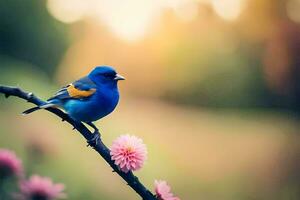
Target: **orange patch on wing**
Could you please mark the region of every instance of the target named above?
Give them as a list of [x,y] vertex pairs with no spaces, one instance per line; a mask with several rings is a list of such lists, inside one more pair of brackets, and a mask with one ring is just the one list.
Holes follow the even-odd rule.
[[67,89],[68,94],[72,97],[75,98],[89,97],[90,96],[97,91],[95,90],[97,89],[92,89],[85,91],[80,90],[74,87],[74,85],[70,85]]

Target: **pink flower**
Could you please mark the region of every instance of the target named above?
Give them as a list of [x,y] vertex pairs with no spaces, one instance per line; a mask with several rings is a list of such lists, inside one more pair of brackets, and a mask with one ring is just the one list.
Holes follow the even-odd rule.
[[115,161],[115,163],[120,169],[122,171],[126,173],[131,170],[136,170],[140,169],[143,165],[147,157],[147,152],[146,147],[143,143],[142,139],[138,138],[135,136],[125,135],[121,135],[123,136],[118,137],[113,143],[110,154],[111,155],[111,159]]
[[166,181],[159,180],[155,180],[155,191],[156,195],[159,200],[180,200],[180,198],[176,197],[175,198],[172,192],[171,194],[171,189],[169,185],[168,185]]
[[64,188],[64,184],[54,184],[50,178],[45,177],[41,177],[37,175],[32,175],[29,180],[20,182],[20,186],[21,196],[26,200],[37,200],[35,199],[44,200],[53,200],[59,198],[64,198],[66,197],[65,193],[63,193]]
[[23,174],[23,169],[21,160],[16,156],[14,152],[4,149],[0,149],[0,180],[7,177],[21,177]]

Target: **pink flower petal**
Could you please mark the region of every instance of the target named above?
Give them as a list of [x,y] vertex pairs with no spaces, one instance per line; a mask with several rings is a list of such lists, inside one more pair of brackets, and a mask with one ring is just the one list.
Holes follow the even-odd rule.
[[176,197],[175,198],[172,192],[171,194],[171,189],[169,185],[168,185],[166,181],[159,180],[155,180],[154,184],[155,186],[155,191],[156,195],[159,200],[180,200],[180,198]]
[[128,171],[132,170],[136,170],[140,169],[143,165],[147,157],[147,152],[146,147],[143,143],[143,141],[135,136],[126,135],[122,135],[114,141],[111,149],[110,156],[111,154],[111,159],[114,160],[116,165],[119,166],[120,170],[127,173]]
[[23,176],[23,170],[22,161],[16,156],[14,152],[4,149],[0,149],[0,179],[6,177],[10,176],[21,177]]
[[34,175],[29,178],[29,180],[25,180],[20,183],[20,187],[21,195],[22,196],[26,199],[30,199],[36,196],[43,197],[43,199],[48,199],[50,200],[60,198],[65,198],[66,196],[64,192],[63,194],[63,191],[65,187],[63,184],[54,184],[50,178],[46,177],[41,177],[37,175]]

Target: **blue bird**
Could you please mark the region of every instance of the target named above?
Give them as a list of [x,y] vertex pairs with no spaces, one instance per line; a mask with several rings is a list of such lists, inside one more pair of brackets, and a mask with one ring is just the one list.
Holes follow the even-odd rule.
[[94,129],[96,134],[94,136],[93,141],[99,136],[99,132],[97,127],[92,123],[106,116],[112,112],[118,104],[119,98],[119,93],[117,84],[119,80],[125,80],[125,78],[117,73],[112,67],[104,66],[98,66],[91,71],[88,75],[66,86],[61,88],[54,96],[48,99],[46,103],[40,106],[29,109],[23,112],[24,115],[31,113],[37,110],[42,109],[53,107],[58,107],[63,109],[74,120],[86,123]]

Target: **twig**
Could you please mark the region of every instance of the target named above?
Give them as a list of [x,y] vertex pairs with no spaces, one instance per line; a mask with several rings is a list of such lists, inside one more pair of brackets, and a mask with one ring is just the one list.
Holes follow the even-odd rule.
[[[113,171],[120,175],[132,189],[138,193],[143,200],[158,200],[139,180],[131,171],[127,173],[121,172],[115,164],[113,160],[111,160],[110,151],[102,141],[100,138],[97,138],[97,141],[93,143],[90,143],[90,146],[99,153],[106,162],[112,167]],[[25,92],[19,88],[15,87],[3,86],[0,85],[0,93],[4,94],[7,99],[10,96],[15,96],[25,100],[38,106],[44,104],[45,102],[39,98],[34,95],[33,93],[29,93]],[[83,123],[75,121],[71,118],[65,113],[59,109],[55,108],[46,108],[46,110],[56,115],[62,119],[62,121],[65,121],[72,125],[88,142],[93,138],[93,134],[89,130]]]

